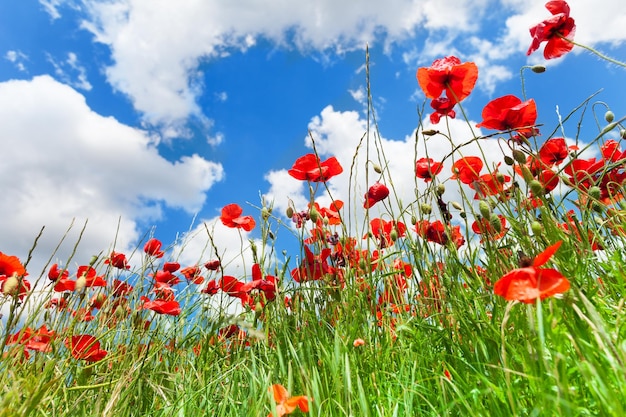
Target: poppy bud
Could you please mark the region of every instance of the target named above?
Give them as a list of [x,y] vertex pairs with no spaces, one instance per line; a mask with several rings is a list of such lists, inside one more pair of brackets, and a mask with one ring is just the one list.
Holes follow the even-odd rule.
[[529,168],[525,165],[521,165],[521,167],[522,175],[526,183],[529,183],[533,181],[535,179],[534,178]]
[[433,129],[430,129],[422,131],[422,134],[425,136],[432,136],[438,133],[438,131]]
[[379,174],[383,173],[382,172],[382,169],[379,165],[374,163],[373,166],[374,171]]
[[538,236],[542,234],[543,230],[543,226],[542,225],[539,221],[536,220],[531,223],[531,229],[534,235]]
[[504,156],[504,161],[507,165],[512,166],[514,163],[515,162],[514,159],[507,155]]
[[438,184],[436,188],[436,191],[437,195],[441,196],[442,195],[445,193],[445,188],[444,184]]
[[535,196],[540,196],[544,194],[544,188],[542,184],[538,181],[537,180],[533,180],[529,182],[529,187]]
[[463,208],[460,203],[456,202],[457,201],[452,201],[451,204],[455,209],[462,211],[463,209]]
[[98,255],[93,255],[90,260],[89,265],[89,266],[93,266],[97,261],[99,257]]
[[481,214],[484,218],[490,218],[491,216],[491,209],[490,205],[486,202],[482,200],[479,203],[479,210]]
[[85,276],[84,275],[80,275],[82,276],[78,277],[75,283],[75,291],[79,292],[83,290],[85,287],[87,283],[87,280]]
[[288,218],[292,218],[294,214],[294,210],[290,205],[286,210],[286,215]]
[[417,223],[417,217],[414,215],[412,215],[411,218],[411,224],[414,225]]
[[535,73],[542,73],[546,71],[546,67],[542,65],[535,65],[531,67],[531,71],[532,71]]
[[390,237],[393,242],[395,242],[398,238],[398,233],[395,229],[390,232]]
[[615,128],[617,124],[618,123],[613,122],[611,123],[609,123],[601,132],[601,134],[604,134],[609,132]]
[[271,212],[267,207],[263,207],[261,210],[261,216],[263,220],[267,220],[270,216]]
[[428,215],[431,214],[432,210],[432,208],[429,204],[423,203],[421,204],[420,205],[420,211],[424,214]]
[[590,187],[588,192],[590,196],[594,199],[598,200],[601,196],[601,189],[597,186],[593,186],[591,187]]
[[461,211],[459,214],[461,218],[466,219],[467,216],[465,211]]
[[622,129],[621,131],[620,129],[620,136],[622,139],[626,139],[626,129]]
[[502,184],[505,182],[505,175],[499,172],[497,173],[496,173],[495,177],[498,182]]
[[607,123],[612,123],[614,120],[614,113],[610,110],[605,113],[604,117]]
[[319,218],[319,212],[314,208],[312,208],[309,213],[310,220],[314,223],[317,223],[317,221]]
[[498,215],[494,213],[492,213],[489,218],[490,225],[491,225],[496,232],[500,233],[502,230],[502,224],[500,219]]
[[19,279],[14,275],[11,276],[5,280],[1,288],[2,292],[9,295],[16,295],[19,285]]
[[519,149],[513,149],[512,152],[513,159],[519,163],[520,164],[525,164],[526,160],[526,156],[523,151],[517,150]]

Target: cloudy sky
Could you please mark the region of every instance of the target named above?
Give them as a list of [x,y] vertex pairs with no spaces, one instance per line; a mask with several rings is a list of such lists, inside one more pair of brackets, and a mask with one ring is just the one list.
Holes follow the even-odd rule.
[[[415,146],[415,132],[425,100],[416,83],[415,70],[449,54],[477,64],[480,72],[476,90],[464,103],[472,127],[479,121],[482,108],[489,100],[505,94],[520,95],[520,67],[543,62],[541,52],[525,56],[531,40],[527,28],[549,16],[542,0],[363,0],[359,1],[313,0],[23,0],[0,3],[0,191],[0,251],[25,259],[43,226],[29,269],[31,276],[37,277],[66,232],[67,236],[52,260],[64,265],[87,221],[73,264],[86,264],[91,255],[116,249],[129,252],[153,233],[167,245],[176,243],[186,249],[171,255],[189,263],[208,260],[206,223],[222,256],[233,259],[248,238],[215,223],[224,204],[237,203],[256,218],[262,197],[273,202],[278,215],[292,201],[298,210],[306,207],[308,193],[303,184],[285,174],[298,156],[311,152],[311,136],[321,157],[336,156],[346,171],[328,184],[335,197],[350,202],[357,210],[367,188],[365,154],[360,154],[351,187],[348,173],[358,144],[367,130],[365,48],[369,45],[371,89],[382,147],[399,200],[410,201],[414,195],[413,159],[426,155],[422,144]],[[596,98],[609,104],[618,117],[626,113],[624,69],[609,65],[582,50],[576,50],[563,58],[546,63],[549,71],[540,75],[525,71],[527,96],[536,99],[544,133],[556,128],[559,114],[566,115],[591,94],[604,89]],[[622,59],[626,58],[626,11],[618,0],[571,0],[571,14],[577,23],[576,40]],[[452,120],[450,126],[454,140],[465,141],[471,137],[467,122]],[[434,140],[428,143],[429,157],[438,158],[450,151],[450,143]],[[582,132],[592,137],[598,131],[592,118],[586,117]],[[577,136],[575,123],[562,132],[569,138]],[[498,147],[489,146],[488,158],[498,159]],[[377,179],[372,171],[367,174],[370,183]],[[290,247],[278,241],[276,250]],[[249,238],[260,238],[256,229]]]

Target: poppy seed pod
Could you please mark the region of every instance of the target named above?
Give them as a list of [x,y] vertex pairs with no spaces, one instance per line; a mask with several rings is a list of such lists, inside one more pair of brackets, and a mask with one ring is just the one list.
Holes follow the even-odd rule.
[[421,203],[423,204],[420,204],[420,211],[424,214],[428,215],[431,214],[432,210],[432,209],[431,205],[425,203]]
[[445,193],[445,188],[444,184],[438,184],[436,188],[436,191],[437,195],[441,196],[442,195]]
[[592,198],[597,200],[598,199],[601,197],[601,189],[597,186],[594,186],[590,187],[588,192],[589,194]]

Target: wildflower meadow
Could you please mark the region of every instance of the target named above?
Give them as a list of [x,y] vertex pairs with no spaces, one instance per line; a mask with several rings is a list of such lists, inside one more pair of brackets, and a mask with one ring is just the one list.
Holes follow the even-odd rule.
[[[221,211],[221,227],[260,232],[264,245],[241,239],[241,254],[253,255],[242,276],[232,276],[227,265],[234,261],[217,256],[184,266],[171,256],[171,245],[147,235],[133,253],[110,251],[89,259],[50,260],[43,274],[28,269],[29,254],[13,254],[10,247],[0,248],[0,351],[0,416],[272,416],[295,415],[336,416],[626,416],[626,316],[623,296],[626,289],[626,183],[625,116],[614,115],[609,104],[590,98],[563,115],[558,126],[538,125],[533,90],[525,90],[524,77],[540,77],[544,71],[568,71],[567,67],[522,67],[519,92],[503,94],[484,104],[481,121],[468,129],[482,128],[488,134],[454,138],[448,126],[449,119],[469,120],[462,107],[481,75],[478,65],[447,55],[416,71],[416,81],[427,99],[420,109],[420,121],[429,120],[436,130],[417,126],[415,144],[448,143],[451,151],[441,161],[416,151],[413,171],[405,174],[416,182],[414,200],[399,200],[387,167],[394,156],[382,148],[370,92],[369,109],[371,121],[355,153],[365,151],[368,160],[342,166],[334,156],[323,160],[315,150],[295,160],[287,173],[310,187],[310,204],[278,213],[270,200],[252,206],[226,205]],[[579,47],[622,70],[625,64],[575,41],[575,21],[565,0],[548,1],[546,19],[530,28],[528,55],[541,52],[547,60],[558,58]],[[355,170],[366,171],[366,192],[336,199],[329,185],[336,176],[355,177]],[[299,241],[299,253],[279,253],[273,249],[278,233],[292,235]],[[560,133],[565,125],[591,124],[597,126],[595,137],[566,137]],[[482,149],[501,149],[500,162],[486,161]],[[206,245],[222,253],[207,227]],[[602,157],[585,157],[591,147]],[[330,205],[318,203],[320,196],[330,197]]]

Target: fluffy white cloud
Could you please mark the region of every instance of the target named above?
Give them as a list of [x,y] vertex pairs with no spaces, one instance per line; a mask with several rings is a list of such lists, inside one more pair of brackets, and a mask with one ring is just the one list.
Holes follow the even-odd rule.
[[74,262],[86,263],[93,254],[109,251],[114,241],[118,250],[128,250],[137,239],[142,228],[159,218],[163,206],[177,207],[193,214],[203,206],[206,191],[223,176],[222,166],[195,155],[184,157],[172,163],[160,156],[151,137],[143,131],[123,125],[113,118],[100,116],[91,110],[80,93],[48,76],[42,76],[29,80],[14,80],[0,83],[0,128],[3,162],[0,166],[0,188],[4,191],[0,209],[0,249],[25,259],[41,226],[45,226],[44,234],[36,246],[30,274],[36,276],[74,219],[75,224],[55,258],[64,262],[69,255],[84,222],[89,221]]

